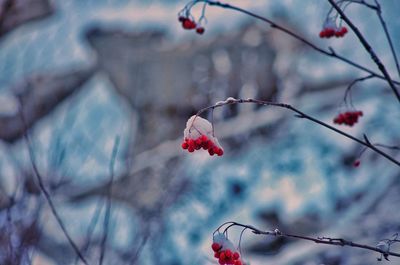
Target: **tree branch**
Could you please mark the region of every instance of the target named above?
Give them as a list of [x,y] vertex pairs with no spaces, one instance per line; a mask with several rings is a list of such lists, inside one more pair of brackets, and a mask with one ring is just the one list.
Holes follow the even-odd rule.
[[309,120],[333,131],[346,137],[347,138],[352,140],[372,150],[390,161],[400,167],[400,162],[388,154],[382,151],[370,143],[367,139],[363,140],[359,139],[336,128],[313,117],[304,113],[298,109],[288,104],[260,100],[254,99],[240,99],[228,98],[227,100],[219,102],[214,105],[206,107],[200,110],[196,115],[199,115],[204,112],[208,110],[213,110],[213,109],[227,105],[246,103],[250,103],[267,106],[271,106],[283,108],[288,109],[296,113],[298,118],[304,118]]
[[396,52],[394,48],[393,43],[384,19],[383,19],[381,6],[378,1],[379,0],[375,0],[376,6],[376,12],[383,28],[387,39],[390,47],[393,58],[394,59],[398,75],[400,78],[400,68],[399,63]]
[[[335,58],[344,62],[354,67],[370,74],[377,78],[381,79],[386,80],[385,76],[375,72],[355,62],[348,59],[343,56],[339,55],[331,48],[328,50],[321,48],[302,37],[286,28],[278,24],[271,20],[239,7],[217,1],[205,0],[194,0],[193,4],[200,2],[204,2],[211,6],[217,6],[228,9],[234,10],[252,17],[263,21],[267,23],[272,27],[277,29],[289,35],[305,44],[318,52],[331,57]],[[400,86],[400,81],[391,81],[396,84]],[[398,99],[400,100],[400,96]]]
[[379,253],[387,257],[389,256],[400,257],[400,253],[394,252],[376,247],[368,245],[358,243],[343,239],[343,238],[319,237],[302,236],[302,235],[284,233],[277,229],[273,231],[264,231],[250,225],[247,225],[235,222],[226,222],[219,227],[214,233],[218,232],[223,226],[228,225],[224,230],[224,233],[230,228],[235,226],[243,228],[248,229],[257,235],[264,235],[278,237],[292,238],[297,239],[314,242],[314,243],[319,244],[339,246],[346,246],[368,250]]
[[107,202],[106,206],[107,206],[103,224],[103,236],[100,247],[100,252],[99,265],[102,265],[105,254],[105,247],[108,235],[109,226],[109,222],[111,213],[112,188],[112,187],[114,179],[114,167],[119,145],[119,143],[120,139],[118,135],[115,139],[112,153],[109,166],[110,175],[110,179],[108,187],[107,196]]
[[[88,263],[83,255],[80,251],[78,247],[69,234],[54,204],[50,194],[46,189],[43,182],[43,179],[38,169],[35,161],[34,154],[32,146],[29,135],[26,128],[25,128],[24,138],[28,148],[29,157],[33,170],[38,182],[39,187],[45,198],[50,208],[52,213],[64,234],[70,244],[74,250],[76,254],[85,265],[88,265]],[[22,111],[20,111],[21,118],[23,124],[25,124],[24,115]]]
[[332,6],[338,13],[340,16],[347,24],[353,31],[356,35],[365,49],[370,55],[372,59],[378,67],[387,81],[389,85],[396,97],[399,102],[400,102],[400,94],[395,86],[395,85],[392,79],[380,59],[367,41],[359,30],[350,20],[344,13],[342,9],[336,4],[334,0],[328,0]]

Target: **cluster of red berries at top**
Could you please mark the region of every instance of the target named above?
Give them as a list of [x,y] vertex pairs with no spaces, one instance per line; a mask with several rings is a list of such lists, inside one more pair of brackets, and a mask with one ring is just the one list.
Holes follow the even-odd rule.
[[342,26],[341,27],[337,27],[335,21],[331,20],[327,20],[324,25],[322,30],[320,31],[319,36],[321,38],[328,38],[335,37],[339,38],[340,37],[344,37],[348,31],[346,27]]
[[219,260],[218,261],[220,265],[244,265],[241,259],[239,252],[235,251],[233,244],[222,234],[218,234],[216,238],[214,238],[214,241],[211,247],[214,252],[214,257]]
[[211,123],[207,120],[196,115],[194,115],[187,121],[185,130],[184,131],[184,139],[181,145],[181,147],[191,153],[197,150],[203,149],[208,151],[210,156],[216,155],[221,156],[225,153],[222,148],[219,144],[217,138],[213,134],[213,128]]
[[333,121],[336,124],[342,125],[343,124],[350,126],[352,126],[356,123],[358,122],[359,117],[363,116],[363,112],[361,111],[346,111],[348,112],[341,113],[336,116]]
[[183,143],[181,144],[182,148],[186,150],[186,148],[189,152],[193,152],[202,148],[205,150],[207,150],[211,157],[215,154],[219,156],[223,156],[223,149],[215,145],[207,136],[203,135],[202,135],[196,139],[193,139],[185,138]]
[[187,30],[191,30],[195,29],[196,31],[196,33],[200,34],[200,35],[204,33],[205,31],[204,27],[203,27],[199,25],[192,19],[188,17],[183,16],[179,16],[178,18],[179,22],[181,22],[183,29]]

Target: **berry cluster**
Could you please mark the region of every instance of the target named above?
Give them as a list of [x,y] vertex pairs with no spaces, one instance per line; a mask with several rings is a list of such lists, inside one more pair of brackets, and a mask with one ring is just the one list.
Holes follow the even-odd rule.
[[214,257],[218,260],[219,264],[224,265],[243,265],[239,252],[236,251],[231,241],[230,241],[226,238],[224,234],[220,233],[218,233],[215,237],[214,235],[213,243],[211,247],[214,252]]
[[183,16],[179,16],[178,20],[181,22],[182,26],[185,30],[191,30],[196,29],[196,33],[200,34],[200,35],[204,33],[205,31],[204,27],[202,27],[199,25],[193,20],[187,17]]
[[350,126],[352,126],[356,123],[358,122],[358,118],[364,115],[362,111],[349,111],[347,112],[341,113],[336,116],[333,121],[336,124],[342,125],[343,124]]
[[326,20],[323,26],[323,28],[319,34],[319,38],[343,37],[348,31],[346,27],[342,26],[337,26],[335,19],[330,18]]
[[191,153],[197,150],[203,149],[208,151],[211,156],[215,155],[222,156],[224,152],[222,148],[219,144],[217,138],[214,136],[212,124],[207,120],[196,115],[194,115],[187,121],[185,130],[184,131],[184,140],[180,146],[185,150],[187,150]]
[[329,27],[324,27],[319,34],[319,37],[322,38],[330,38],[335,36],[336,37],[343,37],[348,31],[346,27],[337,28]]
[[194,140],[194,139],[185,138],[183,143],[181,144],[182,148],[186,150],[186,148],[189,152],[193,152],[202,148],[205,150],[207,150],[211,157],[215,154],[219,156],[223,156],[223,149],[215,145],[207,136],[203,135],[201,135],[201,136]]
[[212,246],[212,248],[214,252],[214,256],[217,260],[218,259],[219,264],[223,265],[224,264],[237,265],[241,265],[243,264],[240,259],[240,254],[237,252],[232,252],[230,249],[222,250],[223,246],[217,243],[213,243]]

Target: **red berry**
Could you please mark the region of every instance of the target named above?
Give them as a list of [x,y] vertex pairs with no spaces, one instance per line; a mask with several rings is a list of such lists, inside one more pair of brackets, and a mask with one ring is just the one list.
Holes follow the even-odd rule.
[[194,147],[190,146],[188,147],[188,151],[192,153],[193,152],[195,151]]
[[201,135],[200,138],[202,142],[206,142],[208,140],[207,136],[203,135]]
[[217,243],[213,243],[212,246],[213,251],[216,252],[220,250],[222,246],[221,245]]
[[215,258],[219,259],[220,257],[220,252],[215,252],[214,255]]
[[234,263],[234,265],[242,265],[242,262],[240,260],[236,260]]
[[182,146],[183,149],[188,149],[189,145],[187,142],[183,142],[181,146]]
[[321,30],[319,34],[320,39],[321,38],[325,38],[326,37],[326,33],[325,30]]
[[348,31],[346,27],[341,27],[340,32],[342,33],[343,37]]
[[185,18],[182,22],[182,27],[187,30],[191,30],[196,28],[196,23],[193,21],[187,18]]
[[224,261],[226,257],[225,254],[225,253],[223,250],[221,253],[220,251],[220,255],[219,259]]
[[225,251],[225,255],[227,259],[228,258],[232,257],[232,251],[228,249]]
[[193,139],[189,139],[188,142],[189,147],[192,147],[194,150],[195,145],[195,141]]
[[215,153],[213,149],[209,149],[208,151],[211,157],[212,156],[215,154]]
[[233,257],[234,260],[236,260],[240,258],[240,256],[238,252],[234,252]]
[[201,35],[204,33],[205,29],[203,27],[200,27],[196,28],[196,33],[197,33]]
[[359,167],[361,162],[359,161],[361,160],[356,160],[355,162],[354,160],[353,166],[355,167]]
[[222,156],[223,154],[223,150],[220,148],[219,147],[215,153],[219,156]]
[[335,32],[336,31],[332,28],[326,28],[325,30],[326,34],[325,32],[327,38],[329,38],[333,36],[334,36]]
[[196,138],[196,145],[200,146],[201,147],[203,142],[200,138],[200,136],[197,140]]

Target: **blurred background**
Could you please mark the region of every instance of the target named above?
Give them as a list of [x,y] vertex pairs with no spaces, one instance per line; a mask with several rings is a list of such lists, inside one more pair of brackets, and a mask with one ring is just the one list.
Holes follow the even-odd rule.
[[[373,78],[358,84],[352,89],[353,107],[345,105],[343,99],[346,88],[354,79],[368,75],[340,61],[321,55],[298,41],[253,19],[226,9],[207,6],[204,36],[183,30],[177,20],[177,14],[188,1],[112,0],[0,0],[0,264],[81,264],[55,219],[40,189],[32,164],[33,160],[69,234],[90,264],[97,264],[103,251],[105,264],[163,264],[167,265],[216,264],[211,248],[212,232],[226,220],[250,224],[262,229],[274,229],[303,235],[341,237],[372,246],[400,231],[400,214],[397,210],[400,201],[399,170],[395,165],[367,150],[360,159],[361,164],[357,169],[352,165],[363,149],[359,145],[282,109],[244,105],[229,106],[214,111],[215,132],[225,150],[224,157],[211,157],[205,152],[186,153],[180,147],[186,120],[200,109],[228,97],[264,99],[288,103],[330,124],[337,113],[349,110],[362,110],[364,115],[356,126],[339,128],[360,138],[364,132],[374,143],[399,144],[398,103],[385,82]],[[352,33],[341,39],[320,39],[318,35],[329,10],[328,2],[314,0],[256,1],[228,0],[226,1],[270,18],[324,48],[333,47],[335,51],[368,68],[380,72]],[[245,233],[242,240],[242,254],[246,264],[335,265],[376,264],[378,255],[362,250],[317,245],[307,242],[259,236]],[[375,13],[361,6],[351,5],[345,11],[365,35],[384,62],[394,79],[399,80],[390,50]],[[382,1],[384,15],[396,49],[400,51],[400,2],[393,0]],[[238,245],[240,231],[232,229],[229,234],[232,241]],[[111,203],[109,225],[105,225],[107,202]],[[114,164],[112,154],[116,139],[120,139]],[[200,5],[192,10],[196,18],[202,13]],[[109,195],[110,177],[114,176],[111,199]],[[105,230],[107,235],[105,251],[101,247]],[[397,150],[385,150],[396,157]],[[30,144],[26,141],[25,134],[30,135]],[[392,264],[400,263],[394,256]]]

